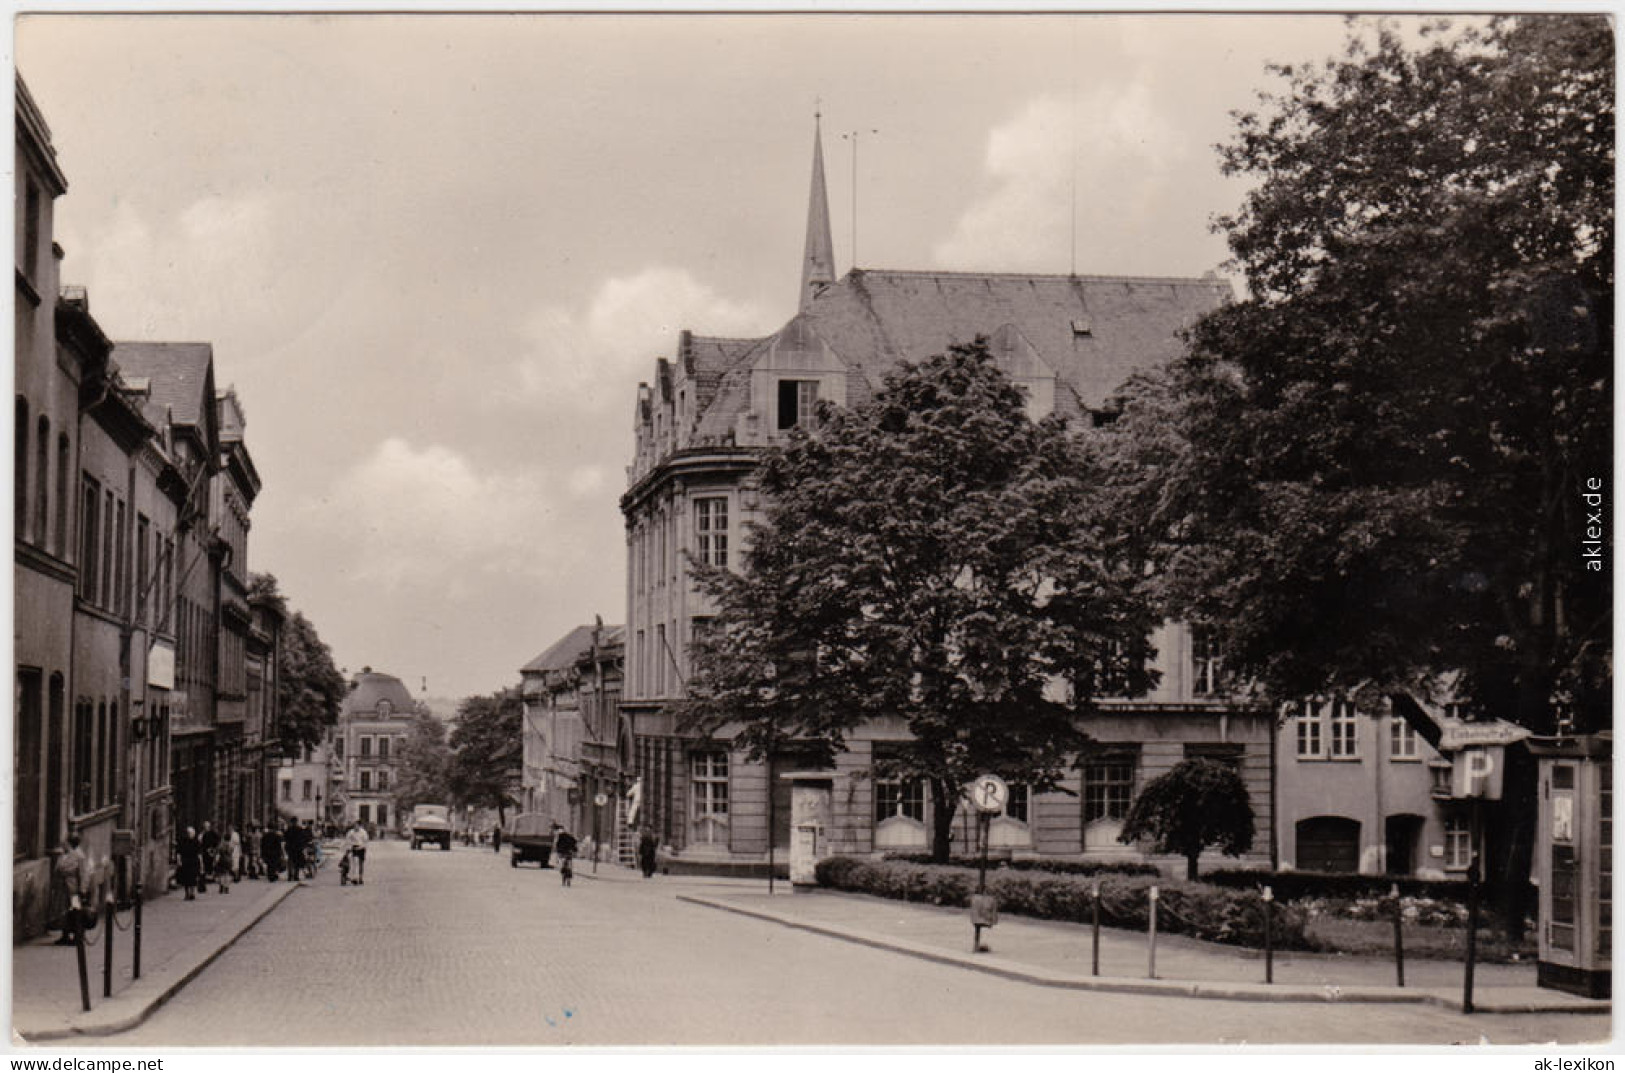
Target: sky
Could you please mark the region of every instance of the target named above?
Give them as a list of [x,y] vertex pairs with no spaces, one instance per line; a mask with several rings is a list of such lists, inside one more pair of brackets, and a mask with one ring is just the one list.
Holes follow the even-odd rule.
[[625,621],[625,543],[618,503],[632,451],[635,392],[684,328],[724,337],[768,334],[793,316],[799,286],[816,112],[821,123],[838,272],[865,267],[1186,277],[1221,269],[1227,251],[1211,220],[1237,208],[1246,187],[1220,175],[1216,150],[1260,90],[1278,86],[1265,64],[1326,59],[1342,47],[1342,18],[1323,15],[328,14],[22,14],[15,24],[16,63],[48,122],[70,189],[56,204],[63,284],[88,286],[92,313],[112,340],[210,341],[219,387],[234,386],[247,416],[246,442],[265,485],[252,510],[249,569],[271,572],[351,673],[370,665],[436,697],[467,697],[518,683],[519,668],[579,623]]

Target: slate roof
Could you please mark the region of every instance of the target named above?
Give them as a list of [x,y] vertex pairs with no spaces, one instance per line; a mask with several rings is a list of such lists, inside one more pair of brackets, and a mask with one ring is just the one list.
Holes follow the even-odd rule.
[[[521,673],[541,673],[566,670],[573,666],[583,657],[590,653],[593,641],[594,625],[582,625],[574,628],[562,638],[521,668]],[[624,627],[605,625],[602,630],[599,643],[605,647],[624,641]]]
[[[983,334],[992,340],[1006,324],[1015,326],[1040,360],[1057,373],[1056,412],[1064,417],[1078,417],[1084,409],[1101,409],[1131,375],[1174,357],[1182,346],[1177,333],[1234,296],[1229,282],[1219,278],[1166,278],[1005,274],[855,269],[817,294],[802,315],[813,330],[849,367],[847,405],[860,405],[899,361],[919,361]],[[704,402],[696,432],[703,437],[725,435],[749,404],[749,368],[774,337],[710,346],[706,358],[720,367],[713,397]]]
[[114,360],[124,375],[149,378],[151,388],[150,405],[158,415],[168,411],[176,425],[200,426],[206,423],[206,408],[216,406],[210,374],[212,362],[212,346],[208,343],[115,342]]
[[345,698],[342,704],[341,715],[363,716],[375,712],[380,700],[389,700],[396,715],[410,717],[416,710],[415,703],[406,687],[400,679],[390,675],[374,672],[363,672],[355,676],[356,686]]

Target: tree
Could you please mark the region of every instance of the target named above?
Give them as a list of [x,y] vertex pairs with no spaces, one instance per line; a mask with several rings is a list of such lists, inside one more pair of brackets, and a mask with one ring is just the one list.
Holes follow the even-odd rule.
[[275,577],[268,573],[251,574],[249,595],[251,600],[271,603],[283,617],[279,641],[276,725],[277,735],[284,755],[292,755],[321,741],[324,731],[336,723],[342,702],[347,693],[347,684],[334,664],[329,647],[322,641],[313,625],[298,610],[288,615],[285,595],[280,593]]
[[734,746],[759,759],[789,741],[832,757],[855,728],[870,720],[900,720],[910,734],[872,766],[877,778],[924,779],[932,789],[932,854],[945,861],[962,788],[985,771],[1042,790],[1054,787],[1085,738],[1077,722],[1095,697],[1123,685],[1132,693],[1150,688],[1144,645],[1154,623],[1137,587],[1144,569],[1118,528],[1094,514],[1095,461],[1092,447],[1053,417],[1035,424],[1025,415],[1023,394],[997,367],[981,341],[891,372],[871,401],[852,410],[821,404],[816,429],[764,454],[759,475],[768,504],[738,573],[694,563],[699,586],[714,600],[718,614],[696,643],[683,724],[708,734],[728,734]]
[[1230,856],[1240,856],[1251,847],[1255,831],[1251,800],[1240,775],[1230,767],[1209,759],[1185,760],[1145,785],[1132,804],[1118,840],[1126,844],[1142,838],[1153,838],[1158,852],[1179,854],[1186,857],[1188,881],[1198,878],[1198,858],[1206,847],[1215,847]]
[[[1548,735],[1562,723],[1582,731],[1610,726],[1612,574],[1595,490],[1612,488],[1614,186],[1613,39],[1606,19],[1563,15],[1499,18],[1460,29],[1438,24],[1413,48],[1385,24],[1353,26],[1345,56],[1318,66],[1275,69],[1287,85],[1239,120],[1235,140],[1219,148],[1225,173],[1259,180],[1238,213],[1219,220],[1251,294],[1196,324],[1187,355],[1158,377],[1143,379],[1114,434],[1139,475],[1143,522],[1165,541],[1158,556],[1164,609],[1214,626],[1232,666],[1279,703],[1315,694],[1350,693],[1370,711],[1380,697],[1462,699],[1477,717],[1507,719]],[[1492,824],[1508,892],[1522,892],[1532,842],[1533,784],[1526,766],[1509,772],[1508,799]],[[1508,903],[1510,926],[1521,926],[1521,903]]]
[[453,757],[444,726],[439,719],[427,712],[420,712],[414,719],[409,733],[400,750],[398,774],[394,797],[396,815],[407,815],[419,803],[445,804],[452,800],[451,775]]
[[467,697],[460,703],[457,726],[449,738],[453,754],[449,771],[449,787],[457,803],[478,808],[495,808],[501,825],[506,826],[505,810],[516,803],[521,773],[523,704],[516,690],[504,689],[487,696]]

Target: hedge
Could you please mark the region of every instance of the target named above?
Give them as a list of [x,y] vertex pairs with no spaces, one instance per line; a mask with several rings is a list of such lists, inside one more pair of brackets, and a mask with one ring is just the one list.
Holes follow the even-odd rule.
[[[1229,889],[1198,883],[1161,881],[1150,876],[1106,875],[1097,880],[1078,876],[1003,869],[988,874],[988,891],[995,896],[1002,912],[1037,918],[1083,923],[1091,921],[1092,888],[1100,883],[1102,925],[1142,931],[1149,925],[1148,888],[1160,887],[1159,931],[1241,946],[1263,946],[1263,908],[1257,892]],[[905,861],[863,859],[835,856],[817,864],[816,876],[821,887],[951,907],[966,907],[977,882],[977,870],[962,866],[917,864]],[[1276,904],[1271,930],[1275,946],[1284,949],[1311,949],[1315,946],[1306,935],[1307,914],[1297,908]]]
[[1272,873],[1264,870],[1221,869],[1203,874],[1203,880],[1214,885],[1252,890],[1269,883],[1277,900],[1385,898],[1396,885],[1403,896],[1465,903],[1468,885],[1461,879],[1422,879],[1414,877],[1303,871],[1283,871]]
[[[1156,865],[1138,861],[1108,861],[990,858],[988,862],[989,871],[1005,868],[1021,871],[1035,871],[1076,875],[1099,875],[1110,874],[1144,876],[1156,876],[1162,874]],[[924,865],[934,864],[933,856],[928,853],[891,853],[885,855],[884,860]],[[980,858],[972,856],[953,856],[948,863],[953,866],[976,869],[980,867]]]

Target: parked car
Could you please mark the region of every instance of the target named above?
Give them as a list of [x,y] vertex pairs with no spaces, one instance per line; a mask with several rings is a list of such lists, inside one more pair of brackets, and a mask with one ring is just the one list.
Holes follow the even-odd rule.
[[550,816],[538,813],[523,813],[514,818],[511,828],[504,832],[504,838],[510,845],[510,865],[517,868],[522,861],[534,861],[544,868],[548,868],[553,849],[553,821]]

